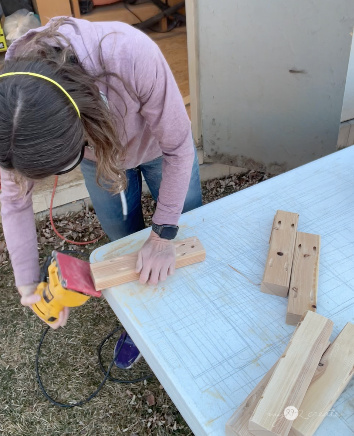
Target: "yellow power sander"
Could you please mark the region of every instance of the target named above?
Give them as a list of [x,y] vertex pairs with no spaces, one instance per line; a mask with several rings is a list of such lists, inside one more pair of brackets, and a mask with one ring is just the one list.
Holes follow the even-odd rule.
[[41,300],[32,306],[35,313],[46,322],[50,324],[55,323],[59,317],[59,313],[66,307],[77,307],[82,305],[92,296],[97,297],[101,297],[101,292],[96,290],[90,274],[90,267],[89,263],[57,251],[53,251],[51,256],[48,256],[41,270],[40,281],[35,293],[41,296]]
[[[90,266],[88,262],[70,256],[61,252],[53,251],[51,255],[47,257],[41,269],[40,276],[40,282],[35,292],[42,297],[40,301],[32,305],[32,308],[39,318],[50,324],[55,323],[59,317],[59,313],[66,307],[77,307],[82,305],[92,297],[101,297],[101,291],[96,291],[91,275]],[[106,376],[96,391],[84,400],[77,403],[67,404],[59,403],[49,396],[44,387],[39,372],[39,356],[41,347],[45,336],[50,328],[49,327],[43,333],[37,352],[36,365],[36,370],[37,380],[42,391],[45,396],[52,404],[62,407],[72,407],[81,405],[89,401],[100,391],[107,379],[121,383],[133,383],[152,377],[150,375],[134,380],[124,380],[116,379],[109,375],[111,369],[114,364],[121,369],[129,369],[138,361],[141,355],[138,349],[126,331],[123,331],[115,345],[112,362],[107,371],[103,367],[101,360],[100,351],[104,343],[117,331],[121,330],[121,327],[116,328],[105,338],[100,347],[99,352],[99,361],[101,369]]]

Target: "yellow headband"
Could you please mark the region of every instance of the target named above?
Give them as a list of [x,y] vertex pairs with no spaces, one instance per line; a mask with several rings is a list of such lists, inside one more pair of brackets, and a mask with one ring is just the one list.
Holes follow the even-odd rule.
[[79,118],[81,118],[80,112],[78,106],[70,95],[59,83],[48,77],[40,74],[29,72],[8,72],[10,73],[5,73],[0,75],[0,79],[2,77],[17,75],[28,75],[44,79],[54,84],[60,89],[61,89],[63,93],[67,96],[73,105],[76,110],[78,114]]

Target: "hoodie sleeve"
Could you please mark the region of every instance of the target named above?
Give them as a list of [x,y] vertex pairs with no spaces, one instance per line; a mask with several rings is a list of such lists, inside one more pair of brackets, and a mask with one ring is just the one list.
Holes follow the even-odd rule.
[[35,222],[32,201],[32,196],[33,182],[28,182],[27,191],[25,195],[21,195],[18,185],[13,181],[9,172],[2,169],[0,170],[1,180],[1,192],[0,196],[2,223],[4,234],[12,265],[14,271],[16,286],[28,285],[39,281],[39,263]]
[[181,95],[172,73],[158,46],[146,35],[142,35],[134,46],[134,83],[138,97],[141,103],[141,112],[153,134],[159,142],[163,154],[162,177],[157,205],[153,220],[157,224],[177,224],[182,211],[189,185],[194,157],[194,148],[191,129],[191,124]]

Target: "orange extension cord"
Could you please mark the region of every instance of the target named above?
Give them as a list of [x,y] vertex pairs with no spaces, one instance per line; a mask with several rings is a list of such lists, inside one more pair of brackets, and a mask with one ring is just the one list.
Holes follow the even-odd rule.
[[[68,243],[76,245],[86,245],[94,243],[101,239],[104,235],[104,234],[93,240],[84,242],[79,242],[70,240],[66,238],[62,235],[59,232],[56,228],[53,219],[53,203],[56,190],[58,182],[58,176],[56,176],[55,179],[51,198],[50,207],[50,220],[52,227],[53,230],[58,237]],[[1,178],[0,180],[0,192],[1,190]]]
[[52,195],[51,197],[50,208],[50,220],[53,230],[58,237],[63,240],[71,244],[78,245],[86,245],[94,243],[101,239],[104,235],[104,234],[93,240],[84,242],[80,242],[69,240],[59,233],[55,226],[53,219],[53,203],[56,190],[58,182],[58,176],[55,177],[55,178]]

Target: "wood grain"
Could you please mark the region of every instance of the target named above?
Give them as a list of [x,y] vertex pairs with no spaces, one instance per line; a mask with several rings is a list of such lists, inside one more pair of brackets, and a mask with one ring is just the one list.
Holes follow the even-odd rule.
[[300,406],[301,413],[294,422],[289,434],[291,436],[310,436],[314,434],[321,423],[330,411],[332,407],[352,378],[354,369],[354,325],[348,322],[345,327],[326,351],[322,357],[319,372],[313,379]]
[[290,406],[300,409],[301,404],[321,358],[327,346],[333,327],[332,321],[316,313],[308,311],[297,327],[288,345],[287,349],[279,360],[269,381],[257,405],[249,422],[249,431],[256,436],[272,435],[285,436],[289,433],[292,424],[291,420],[285,418],[284,411]]
[[[225,428],[226,436],[251,436],[253,435],[248,428],[250,419],[253,414],[256,407],[263,394],[264,391],[279,361],[277,361],[252,391],[227,422]],[[319,377],[322,372],[322,363],[319,363],[316,369],[313,377],[311,383]],[[283,354],[286,353],[291,343],[289,342]],[[327,343],[326,350],[331,343]]]
[[274,218],[270,240],[270,245],[267,258],[266,265],[262,282],[261,287],[262,292],[280,296],[287,297],[290,284],[291,271],[293,260],[295,241],[299,215],[294,213],[278,210]]
[[[91,274],[96,290],[101,290],[140,279],[139,276],[135,271],[136,264],[138,256],[138,252],[134,252],[134,253],[122,256],[105,261],[94,263],[90,265],[91,269]],[[186,239],[174,242],[176,247],[176,268],[180,268],[185,266],[203,261],[206,255],[205,251],[201,243],[197,237],[192,237]]]
[[293,265],[292,269],[287,308],[286,323],[291,325],[295,325],[299,322],[303,315],[307,310],[316,311],[317,305],[317,296],[319,265],[320,243],[320,236],[301,232],[297,232],[294,253]]
[[248,430],[249,421],[270,379],[276,366],[276,363],[265,375],[256,387],[252,391],[228,421],[225,427],[225,432],[226,436],[252,436],[252,433]]

